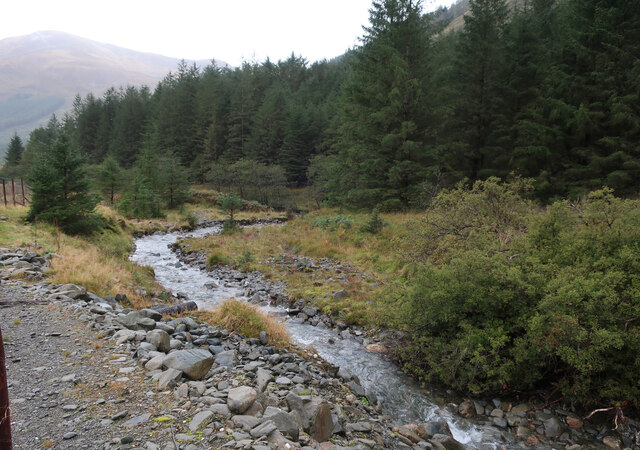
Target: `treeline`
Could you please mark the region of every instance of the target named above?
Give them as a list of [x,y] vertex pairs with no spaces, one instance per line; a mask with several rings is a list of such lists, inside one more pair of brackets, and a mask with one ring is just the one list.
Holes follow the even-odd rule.
[[[76,99],[72,112],[56,125],[72,145],[93,164],[102,164],[109,154],[120,168],[136,168],[153,158],[162,169],[169,160],[184,182],[211,183],[265,197],[264,189],[245,188],[224,169],[232,164],[263,169],[254,180],[270,177],[280,187],[311,185],[318,200],[354,207],[394,210],[425,205],[439,189],[463,179],[506,178],[512,173],[535,179],[535,194],[544,201],[566,196],[578,197],[595,188],[607,185],[622,195],[637,192],[640,175],[640,3],[636,0],[530,0],[510,10],[505,0],[469,0],[470,12],[461,31],[443,33],[452,12],[444,9],[424,16],[419,0],[374,0],[361,45],[338,59],[311,64],[296,55],[279,62],[246,63],[235,69],[183,65],[165,77],[152,92],[149,88],[110,89],[101,99],[90,95]],[[25,172],[51,133],[51,125],[33,131],[20,164]],[[137,177],[152,188],[167,185],[165,180],[143,180],[140,168]]]

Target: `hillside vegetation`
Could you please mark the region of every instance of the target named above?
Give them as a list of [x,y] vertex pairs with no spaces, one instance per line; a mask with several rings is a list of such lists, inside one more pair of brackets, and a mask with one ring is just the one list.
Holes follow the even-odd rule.
[[[28,218],[34,228],[43,220],[52,232],[86,233],[75,246],[92,261],[102,261],[98,248],[117,266],[134,279],[143,275],[123,262],[126,221],[96,215],[97,195],[126,218],[178,217],[193,226],[203,214],[187,202],[194,200],[226,217],[222,235],[186,241],[189,250],[206,252],[208,267],[230,263],[286,281],[290,293],[349,323],[385,327],[403,331],[396,355],[406,370],[422,381],[474,393],[518,392],[542,389],[580,405],[637,405],[640,392],[640,250],[638,185],[640,178],[640,10],[634,2],[594,0],[535,0],[509,10],[506,0],[471,0],[462,30],[443,34],[445,11],[423,16],[419,3],[411,0],[374,1],[361,46],[335,60],[310,64],[295,54],[284,61],[249,63],[235,69],[181,65],[152,91],[147,88],[109,89],[103,97],[77,96],[72,113],[32,132],[24,151],[16,136],[5,171],[29,174],[34,196]],[[270,206],[297,218],[284,226],[240,231],[235,221],[241,209],[270,214]],[[79,256],[60,260],[56,273],[70,274],[89,261]],[[124,278],[101,275],[95,288],[119,286]],[[195,193],[189,187],[196,182],[207,186]],[[235,315],[251,315],[229,304]]]
[[[263,165],[271,170],[254,179],[295,186],[311,185],[317,201],[354,208],[378,208],[386,211],[424,207],[438,190],[466,178],[473,181],[495,176],[505,179],[511,172],[534,179],[536,197],[545,202],[564,197],[577,198],[598,187],[609,186],[624,195],[637,193],[640,176],[640,105],[638,89],[640,10],[634,2],[589,0],[536,0],[511,8],[506,0],[470,0],[461,30],[442,34],[447,10],[423,15],[418,2],[397,0],[374,3],[361,45],[338,59],[310,64],[301,56],[293,55],[285,61],[248,62],[235,69],[209,66],[201,70],[185,63],[164,78],[154,90],[135,88],[111,89],[102,96],[77,97],[69,117],[57,119],[58,130],[92,163],[101,164],[109,154],[122,169],[136,168],[138,175],[124,178],[141,182],[151,174],[148,163],[152,159],[175,169],[171,178],[189,176],[192,181],[215,183],[217,188],[239,190],[225,174],[227,165],[239,163]],[[22,170],[25,174],[42,150],[46,127],[34,131],[26,146]],[[144,180],[157,195],[167,181]]]

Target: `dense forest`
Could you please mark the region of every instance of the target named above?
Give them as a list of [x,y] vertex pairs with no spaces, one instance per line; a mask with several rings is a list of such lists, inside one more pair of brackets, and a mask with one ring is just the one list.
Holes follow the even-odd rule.
[[[13,151],[4,171],[25,174],[60,135],[94,167],[105,195],[112,199],[114,191],[135,200],[141,189],[169,206],[179,203],[185,183],[208,183],[241,191],[243,178],[251,185],[261,180],[266,189],[247,189],[246,196],[284,206],[264,193],[272,186],[311,186],[319,202],[390,211],[426,205],[439,189],[463,179],[480,180],[495,176],[505,179],[514,174],[534,179],[535,195],[543,202],[565,197],[577,197],[604,185],[623,195],[637,193],[640,174],[640,2],[636,0],[529,0],[510,8],[505,0],[470,0],[461,30],[444,32],[456,6],[424,15],[417,0],[374,0],[360,45],[337,59],[309,64],[303,57],[294,55],[284,61],[247,62],[235,69],[183,65],[154,88],[112,88],[99,99],[92,95],[77,97],[71,112],[63,118],[52,118],[48,125],[33,131],[20,158]],[[131,170],[131,176],[121,177],[122,170]]]

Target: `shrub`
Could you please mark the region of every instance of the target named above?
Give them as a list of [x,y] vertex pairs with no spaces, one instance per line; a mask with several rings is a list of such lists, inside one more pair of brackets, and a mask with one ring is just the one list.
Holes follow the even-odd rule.
[[379,214],[377,209],[374,209],[370,215],[366,223],[361,226],[360,231],[373,234],[378,234],[386,224],[384,220],[380,218]]
[[247,250],[248,251],[245,251],[239,260],[240,263],[243,264],[247,264],[254,261],[254,259],[253,255],[251,251]]
[[[636,375],[640,369],[640,305],[637,300],[640,283],[640,234],[636,231],[640,215],[639,201],[615,199],[610,190],[595,191],[580,203],[557,202],[543,211],[536,211],[526,201],[513,196],[515,186],[491,180],[470,189],[459,188],[442,194],[434,202],[423,223],[425,229],[419,240],[429,236],[430,242],[422,243],[422,259],[404,282],[395,285],[404,301],[393,304],[400,324],[408,331],[408,343],[398,354],[407,369],[423,380],[440,382],[459,390],[486,393],[508,388],[519,390],[557,385],[566,396],[579,403],[592,404],[601,402],[618,403],[639,398],[640,388]],[[447,221],[439,222],[433,219],[441,216],[444,203],[448,209]]]
[[184,217],[184,220],[188,222],[189,227],[193,229],[194,228],[198,225],[198,219],[194,214],[190,213]]
[[241,231],[243,229],[237,224],[236,220],[228,219],[223,222],[223,228],[222,226],[221,234],[231,234],[236,233]]
[[209,269],[219,265],[225,265],[230,263],[230,260],[225,256],[221,254],[217,253],[213,253],[208,256],[206,264],[206,267]]

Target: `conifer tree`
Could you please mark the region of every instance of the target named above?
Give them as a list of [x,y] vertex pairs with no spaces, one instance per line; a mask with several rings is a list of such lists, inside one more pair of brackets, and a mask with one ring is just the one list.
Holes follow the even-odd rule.
[[370,14],[370,25],[366,29],[362,47],[356,51],[355,61],[352,66],[352,76],[346,87],[342,107],[338,140],[335,146],[339,153],[341,168],[339,184],[344,203],[358,207],[373,207],[380,204],[384,208],[396,208],[409,205],[412,195],[412,189],[424,176],[423,170],[429,160],[425,144],[425,135],[428,120],[424,69],[427,65],[428,30],[421,14],[420,1],[410,0],[374,0]]
[[98,196],[90,192],[89,181],[84,168],[85,159],[70,146],[64,135],[40,158],[32,170],[29,178],[33,195],[28,216],[29,221],[43,221],[59,225],[65,232],[74,233],[89,232],[96,228],[100,222],[93,213],[99,200]]
[[96,179],[97,185],[102,194],[106,196],[109,200],[110,204],[114,205],[115,194],[120,191],[122,184],[122,170],[118,164],[116,158],[110,153],[97,168],[96,175]]
[[450,153],[442,158],[449,162],[449,168],[473,179],[489,176],[506,165],[504,149],[497,134],[504,118],[502,67],[504,63],[504,48],[503,31],[507,22],[508,10],[505,0],[469,0],[470,13],[464,16],[465,24],[458,41],[454,79],[456,93],[453,100],[454,117],[449,124],[453,142],[450,148]]
[[14,135],[11,139],[9,144],[7,150],[5,157],[5,162],[2,170],[4,175],[8,177],[12,177],[17,175],[19,166],[21,161],[24,148],[21,138],[15,132]]

